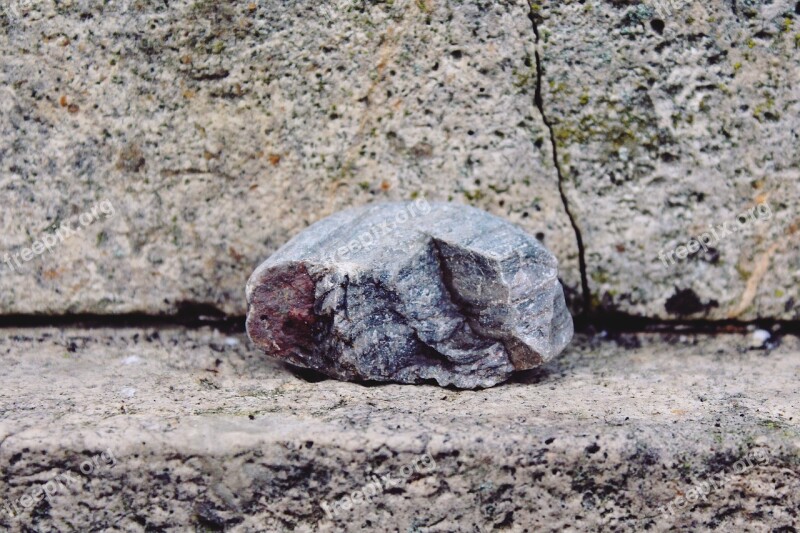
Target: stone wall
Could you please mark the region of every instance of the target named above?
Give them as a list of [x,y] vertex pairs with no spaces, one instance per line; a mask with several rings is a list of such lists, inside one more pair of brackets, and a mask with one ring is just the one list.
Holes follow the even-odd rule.
[[[207,304],[235,316],[246,312],[242,286],[252,269],[297,231],[333,211],[369,202],[418,198],[468,203],[508,218],[539,237],[557,256],[574,311],[585,297],[596,311],[615,311],[658,318],[796,318],[800,259],[796,252],[800,57],[795,2],[686,4],[664,16],[645,4],[625,1],[543,2],[342,1],[337,3],[252,1],[237,2],[128,0],[55,2],[14,0],[0,12],[0,185],[4,195],[0,308],[3,313],[169,313],[186,303]],[[737,232],[682,260],[669,251],[761,204],[764,213]],[[38,255],[56,239],[62,223],[79,229]]]

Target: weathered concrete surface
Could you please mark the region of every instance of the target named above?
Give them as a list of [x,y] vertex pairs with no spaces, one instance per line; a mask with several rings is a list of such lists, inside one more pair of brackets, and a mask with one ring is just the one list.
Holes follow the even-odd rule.
[[[560,358],[508,384],[482,391],[443,390],[434,386],[365,386],[329,380],[311,383],[265,360],[240,337],[227,337],[210,331],[4,330],[0,339],[0,454],[2,503],[16,500],[59,475],[72,480],[14,522],[0,509],[0,526],[17,532],[27,525],[38,531],[184,531],[190,528],[235,531],[488,531],[494,528],[516,531],[600,530],[631,531],[653,530],[791,531],[800,527],[800,448],[799,415],[800,340],[789,336],[773,351],[752,349],[749,337],[639,336],[607,341],[583,338]],[[361,489],[373,474],[396,476],[428,452],[436,468],[418,473],[331,521],[319,506]],[[723,486],[663,517],[657,510],[716,474],[726,478]],[[737,475],[728,475],[738,461],[756,450],[769,455]],[[80,472],[82,462],[97,456],[97,464]]]
[[[579,280],[576,240],[560,197],[558,178],[583,241],[593,307],[663,318],[798,318],[800,256],[797,252],[800,90],[800,32],[796,2],[675,2],[671,15],[658,15],[651,5],[626,1],[470,3],[403,0],[383,3],[237,2],[131,0],[51,2],[9,1],[0,10],[0,180],[4,201],[0,253],[17,254],[105,198],[115,206],[115,212],[13,272],[4,262],[0,271],[1,312],[74,312],[171,311],[185,301],[212,304],[229,313],[244,314],[243,276],[304,226],[341,208],[373,201],[419,198],[468,202],[519,223],[556,252],[574,309]],[[758,203],[770,206],[772,216],[671,265],[658,258],[699,235],[729,221]],[[553,166],[553,140],[561,172]]]
[[113,204],[116,214],[91,224],[55,249],[24,264],[18,273],[0,267],[0,312],[77,312],[170,311],[183,301],[210,303],[229,313],[244,314],[244,280],[256,265],[308,224],[343,207],[374,201],[422,198],[470,203],[510,219],[541,239],[560,258],[567,287],[578,287],[577,247],[559,195],[548,132],[534,104],[535,76],[532,31],[524,1],[483,4],[402,0],[328,5],[313,1],[179,1],[166,4],[160,0],[40,2],[9,1],[0,10],[0,188],[3,196],[1,252],[15,254],[104,198]]
[[[565,193],[585,243],[588,277],[595,307],[665,318],[680,316],[751,319],[757,317],[800,317],[800,257],[798,246],[800,187],[800,8],[795,0],[769,2],[691,1],[604,1],[572,2],[531,0],[539,40],[543,108],[555,140]],[[666,266],[658,256],[725,222],[735,223],[737,215],[760,203],[770,205],[772,217],[749,224],[745,231],[723,238],[713,249]],[[660,16],[651,6],[675,6],[668,15]]]

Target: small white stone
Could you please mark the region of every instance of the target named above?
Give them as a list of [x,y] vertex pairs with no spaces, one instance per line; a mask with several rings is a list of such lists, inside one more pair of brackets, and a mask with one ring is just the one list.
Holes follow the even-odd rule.
[[762,329],[756,329],[752,335],[753,344],[757,346],[763,346],[765,342],[771,338],[771,334],[767,331]]

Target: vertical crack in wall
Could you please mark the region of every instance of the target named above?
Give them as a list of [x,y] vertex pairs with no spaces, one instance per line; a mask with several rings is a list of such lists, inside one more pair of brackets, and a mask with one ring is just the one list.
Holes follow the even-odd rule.
[[535,37],[535,52],[536,82],[534,102],[549,133],[553,159],[557,175],[559,192],[563,206],[574,232],[578,249],[579,268],[581,281],[581,289],[583,304],[582,314],[586,317],[589,313],[591,303],[585,256],[585,249],[581,232],[574,215],[571,210],[564,188],[565,178],[560,166],[554,129],[545,112],[542,97],[543,69],[538,46],[540,39],[536,17],[532,2],[528,0],[529,11],[528,15]]

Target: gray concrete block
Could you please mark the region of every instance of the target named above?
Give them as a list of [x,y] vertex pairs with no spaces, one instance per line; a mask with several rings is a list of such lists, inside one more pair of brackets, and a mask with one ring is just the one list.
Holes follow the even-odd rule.
[[655,0],[644,2],[532,2],[543,75],[541,87],[544,113],[552,128],[565,194],[583,239],[589,284],[595,308],[662,318],[798,318],[800,259],[797,249],[800,153],[797,149],[800,132],[800,41],[795,0],[769,3],[694,2]]
[[[12,531],[33,530],[185,531],[189,529],[239,531],[493,531],[617,530],[630,531],[678,529],[764,531],[797,529],[800,486],[800,434],[798,430],[798,339],[784,336],[781,345],[765,351],[751,336],[622,335],[613,340],[581,337],[563,356],[502,386],[480,391],[444,390],[435,386],[363,385],[299,376],[263,358],[242,336],[228,336],[208,330],[42,330],[4,330],[1,337],[0,420],[0,525]],[[4,510],[27,495],[29,506],[14,520]]]
[[[534,104],[533,42],[525,2],[478,4],[399,0],[393,2],[324,4],[308,1],[281,2],[260,0],[232,2],[131,0],[15,3],[0,20],[0,102],[0,146],[4,208],[0,247],[15,268],[0,267],[0,309],[4,312],[173,312],[181,302],[207,303],[233,314],[245,314],[244,283],[250,271],[293,235],[311,223],[342,208],[376,201],[424,198],[473,204],[505,217],[538,235],[560,259],[568,287],[579,286],[577,247],[559,195],[548,132]],[[16,265],[14,259],[67,221],[81,229],[49,251]],[[76,219],[104,199],[115,211],[82,227]]]

